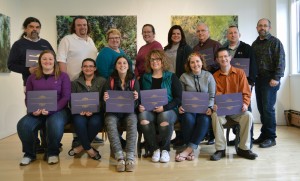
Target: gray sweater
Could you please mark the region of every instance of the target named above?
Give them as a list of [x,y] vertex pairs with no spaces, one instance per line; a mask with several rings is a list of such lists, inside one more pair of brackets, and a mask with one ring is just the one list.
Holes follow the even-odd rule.
[[215,95],[216,85],[215,81],[211,73],[207,71],[204,70],[203,69],[199,75],[195,75],[191,72],[192,73],[185,73],[181,75],[180,80],[182,85],[182,89],[183,91],[200,92],[209,93],[209,107],[214,105],[214,99]]

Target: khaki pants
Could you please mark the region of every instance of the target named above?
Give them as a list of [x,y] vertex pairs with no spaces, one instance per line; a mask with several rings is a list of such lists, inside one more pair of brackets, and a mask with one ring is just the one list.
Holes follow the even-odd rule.
[[[228,116],[234,120],[234,121],[239,122],[240,128],[240,139],[239,148],[243,150],[250,150],[251,139],[251,135],[250,132],[253,119],[252,113],[248,111],[244,112],[245,113],[234,115],[233,115]],[[214,112],[211,117],[212,117],[212,125],[215,137],[215,147],[217,151],[220,150],[225,150],[226,148],[226,139],[224,135],[224,131],[223,126],[227,121],[225,117],[226,116],[217,116],[217,112]]]

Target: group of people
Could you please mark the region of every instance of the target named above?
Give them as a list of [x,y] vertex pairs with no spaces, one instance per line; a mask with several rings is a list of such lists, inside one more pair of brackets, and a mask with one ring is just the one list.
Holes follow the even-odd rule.
[[[98,150],[92,147],[91,143],[101,129],[105,125],[110,143],[111,150],[117,162],[116,171],[133,171],[135,167],[135,157],[137,129],[141,130],[152,155],[151,161],[165,163],[170,161],[170,146],[175,122],[180,121],[181,131],[178,135],[186,147],[174,158],[178,162],[195,159],[194,151],[208,135],[210,141],[215,140],[216,151],[209,159],[214,160],[219,160],[226,155],[226,143],[222,125],[226,123],[225,116],[217,116],[218,107],[215,103],[215,95],[235,93],[242,93],[243,101],[242,114],[228,115],[241,126],[240,139],[237,155],[252,160],[258,155],[251,151],[252,143],[258,144],[262,149],[276,145],[276,129],[275,110],[276,94],[280,86],[280,78],[284,76],[285,58],[283,47],[280,40],[270,34],[271,22],[264,18],[259,20],[256,27],[259,35],[251,46],[239,40],[240,34],[238,26],[230,26],[227,31],[228,42],[224,45],[210,38],[209,27],[202,22],[197,25],[196,34],[200,42],[193,49],[187,44],[183,30],[179,25],[175,25],[170,28],[168,35],[168,44],[163,48],[161,44],[155,40],[155,30],[152,24],[145,24],[142,29],[142,34],[146,44],[139,49],[135,61],[135,69],[130,59],[121,48],[121,32],[116,29],[110,29],[106,34],[107,46],[98,53],[93,40],[89,37],[90,27],[88,20],[82,16],[74,18],[71,28],[71,34],[64,37],[59,44],[56,56],[49,42],[39,37],[41,26],[40,21],[33,17],[27,18],[23,24],[24,33],[19,40],[13,44],[8,62],[8,69],[22,74],[26,92],[34,90],[57,90],[57,111],[50,111],[43,109],[30,112],[19,121],[17,127],[18,134],[22,143],[24,155],[19,165],[27,165],[36,159],[36,144],[39,130],[42,130],[46,147],[45,158],[49,164],[59,163],[59,150],[65,124],[71,119],[76,131],[69,155],[76,156],[86,152],[93,160],[99,160],[101,156]],[[97,113],[85,112],[72,115],[69,109],[70,94],[81,92],[98,92],[100,96],[100,109]],[[105,112],[106,102],[110,97],[108,90],[131,91],[134,98],[134,113],[127,113]],[[209,93],[209,104],[205,114],[186,112],[181,103],[183,91]],[[140,100],[140,90],[167,89],[168,104],[156,107],[150,111],[145,109]],[[253,136],[253,117],[251,111],[250,100],[253,85],[255,87],[258,109],[261,116],[262,127],[260,136],[254,141]],[[42,50],[36,67],[25,67],[26,53],[27,49],[34,50]],[[230,64],[232,58],[250,58],[248,78],[243,70],[235,67]],[[209,48],[213,49],[213,64],[207,65],[205,58],[200,52]],[[122,134],[117,127],[124,123],[126,130],[126,147],[122,143]]]

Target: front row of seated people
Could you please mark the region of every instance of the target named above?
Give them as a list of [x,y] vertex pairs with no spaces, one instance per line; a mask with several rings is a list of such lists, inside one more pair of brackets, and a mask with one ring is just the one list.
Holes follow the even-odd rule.
[[[250,131],[253,120],[251,112],[247,111],[250,101],[251,94],[244,71],[230,65],[231,58],[227,49],[220,48],[216,55],[220,68],[213,76],[206,69],[204,57],[197,53],[193,53],[189,56],[185,66],[186,72],[178,79],[176,75],[168,71],[170,65],[163,50],[152,50],[146,57],[146,73],[137,81],[130,68],[128,60],[122,55],[115,60],[113,72],[105,84],[105,79],[96,76],[96,65],[93,59],[85,59],[82,63],[82,72],[78,79],[71,83],[67,75],[59,71],[55,55],[52,51],[46,50],[41,53],[38,62],[38,71],[29,77],[26,86],[26,91],[39,90],[57,90],[57,111],[38,110],[27,114],[18,122],[17,129],[22,144],[24,155],[19,165],[27,165],[36,159],[36,155],[34,145],[36,132],[40,129],[45,129],[47,146],[46,155],[49,164],[59,163],[59,149],[65,125],[73,115],[73,123],[80,142],[68,152],[73,156],[86,151],[93,160],[99,160],[101,156],[98,151],[91,146],[91,142],[95,136],[103,128],[103,121],[106,126],[112,152],[117,162],[116,168],[118,172],[133,171],[135,167],[135,157],[137,128],[138,124],[152,153],[152,161],[165,163],[170,161],[170,141],[173,131],[174,123],[178,118],[182,119],[182,130],[184,134],[184,140],[186,147],[182,152],[176,155],[175,160],[179,162],[186,160],[195,160],[194,151],[204,138],[212,124],[216,140],[216,152],[211,156],[210,160],[218,160],[225,156],[226,144],[222,125],[226,123],[225,116],[218,116],[216,112],[218,107],[214,102],[215,94],[242,93],[243,97],[242,114],[229,116],[241,126],[239,147],[237,152],[239,156],[249,159],[254,159],[258,156],[251,151]],[[102,105],[98,113],[84,112],[72,115],[68,108],[72,86],[72,92],[99,92]],[[105,103],[109,98],[108,90],[132,91],[135,102],[135,113],[115,113],[105,112]],[[186,113],[181,104],[182,91],[202,92],[209,93],[209,104],[206,114]],[[140,86],[142,90],[161,89],[167,89],[168,103],[163,106],[156,107],[153,111],[146,111],[144,106],[140,102]],[[121,143],[117,125],[126,123],[126,146],[124,155]]]

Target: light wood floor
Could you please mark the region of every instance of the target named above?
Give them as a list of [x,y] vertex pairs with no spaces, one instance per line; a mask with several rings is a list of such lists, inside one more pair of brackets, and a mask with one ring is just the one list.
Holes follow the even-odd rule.
[[[71,181],[110,180],[114,181],[121,180],[141,180],[145,181],[168,180],[237,180],[241,181],[248,180],[285,180],[283,181],[291,180],[300,181],[300,129],[294,127],[278,126],[277,131],[278,137],[276,146],[271,148],[263,149],[255,145],[253,149],[259,156],[255,161],[247,160],[237,156],[233,147],[228,147],[226,158],[219,161],[210,161],[209,156],[215,151],[214,146],[201,145],[200,156],[199,154],[199,148],[196,153],[197,157],[194,161],[186,161],[178,163],[174,161],[175,154],[175,150],[171,150],[171,161],[165,164],[159,163],[152,163],[149,158],[136,159],[137,163],[136,170],[132,173],[117,173],[115,170],[115,161],[109,157],[109,143],[107,140],[104,145],[95,145],[101,153],[102,157],[101,161],[96,161],[89,158],[85,154],[80,158],[73,158],[67,155],[72,138],[72,134],[65,134],[62,141],[63,145],[63,150],[60,155],[60,163],[55,165],[49,165],[44,161],[42,161],[42,155],[39,155],[37,160],[29,165],[24,167],[19,167],[19,162],[22,157],[21,146],[21,142],[16,134],[1,140],[0,141],[0,181],[34,181],[38,180],[45,181]],[[255,135],[257,136],[261,125],[257,124],[255,127]]]

